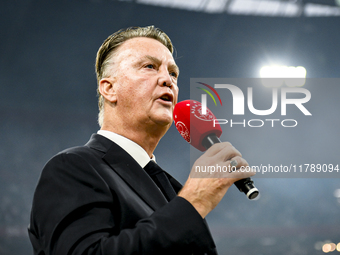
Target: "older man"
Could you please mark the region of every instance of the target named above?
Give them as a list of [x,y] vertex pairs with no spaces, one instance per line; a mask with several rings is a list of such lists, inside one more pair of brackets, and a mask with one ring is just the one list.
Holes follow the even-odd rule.
[[[178,96],[177,82],[179,70],[173,58],[171,41],[165,33],[151,26],[142,28],[131,28],[119,31],[108,38],[98,50],[96,64],[99,98],[99,123],[101,128],[85,146],[68,149],[58,154],[47,163],[42,172],[34,197],[29,234],[35,254],[204,254],[216,254],[215,246],[204,218],[219,202],[233,183],[241,178],[250,177],[252,173],[233,172],[226,178],[189,178],[183,187],[173,178],[155,164],[153,153],[158,143],[173,122],[172,115]],[[217,164],[229,166],[231,158],[238,162],[238,167],[247,166],[247,162],[242,158],[240,153],[229,143],[223,143],[212,146],[195,164],[202,165]]]

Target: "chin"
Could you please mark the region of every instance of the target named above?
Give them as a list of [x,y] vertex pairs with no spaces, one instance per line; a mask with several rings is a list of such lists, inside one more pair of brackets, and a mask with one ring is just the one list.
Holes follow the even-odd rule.
[[154,121],[158,124],[165,126],[170,126],[172,124],[173,120],[172,111],[171,111],[167,109],[162,109],[162,111],[157,111],[153,117]]
[[166,115],[168,116],[163,116],[156,119],[155,118],[155,123],[156,123],[161,126],[168,127],[168,129],[171,125],[173,121],[173,120],[172,116],[170,116]]

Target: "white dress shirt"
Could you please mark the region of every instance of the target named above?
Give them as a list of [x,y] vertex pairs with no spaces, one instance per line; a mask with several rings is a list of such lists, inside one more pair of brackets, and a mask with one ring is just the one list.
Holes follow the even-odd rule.
[[150,160],[155,160],[155,156],[153,155],[151,159],[150,158],[147,153],[141,146],[129,139],[123,136],[117,134],[110,131],[104,130],[100,130],[96,133],[109,139],[117,144],[135,159],[139,165],[143,168],[147,165]]

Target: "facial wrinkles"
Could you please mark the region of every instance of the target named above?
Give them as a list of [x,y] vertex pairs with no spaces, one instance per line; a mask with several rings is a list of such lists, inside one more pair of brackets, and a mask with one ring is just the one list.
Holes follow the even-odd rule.
[[[128,40],[123,44],[117,48],[110,58],[110,63],[112,66],[116,64],[119,69],[128,68],[129,66],[121,66],[122,62],[125,62],[125,64],[132,64],[127,61],[123,61],[131,58],[136,65],[139,62],[143,61],[143,59],[147,58],[151,61],[155,62],[159,65],[161,64],[166,65],[169,70],[174,70],[178,75],[179,70],[173,59],[172,55],[166,47],[161,43],[150,38],[144,38],[142,39],[147,39],[155,41],[150,45],[146,45],[145,41],[135,41],[133,42],[130,40],[141,39],[141,38],[133,38]],[[132,48],[128,46],[132,43]],[[161,63],[157,63],[158,60]]]
[[[164,71],[168,73],[174,71],[178,73],[178,68],[171,54],[166,47],[162,45],[152,44],[147,46],[145,42],[143,43],[136,41],[132,45],[124,44],[119,47],[115,53],[110,61],[112,63],[110,70],[111,75],[115,72],[117,78],[119,90],[120,89],[126,90],[129,94],[133,95],[136,90],[146,91],[152,86],[150,76],[144,76],[145,73],[139,72],[138,68],[143,68],[143,61],[157,65],[157,69],[166,69]],[[168,88],[172,91],[175,103],[177,100],[177,95],[178,91],[177,86],[177,82],[171,74],[167,74],[170,76],[172,83],[172,88]],[[131,99],[130,104],[124,106],[134,108],[133,100]],[[138,86],[129,86],[129,82],[135,83],[137,82]]]

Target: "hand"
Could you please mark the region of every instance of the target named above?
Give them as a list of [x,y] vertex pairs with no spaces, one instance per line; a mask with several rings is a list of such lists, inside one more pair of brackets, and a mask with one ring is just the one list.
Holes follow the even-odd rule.
[[[189,177],[182,189],[178,195],[189,201],[204,219],[208,213],[214,209],[224,196],[231,185],[238,180],[253,176],[256,173],[252,172],[240,171],[239,168],[249,166],[246,160],[242,158],[241,153],[228,142],[213,144],[201,157],[197,159],[193,166]],[[237,162],[236,167],[232,168],[232,165]],[[215,167],[215,171],[209,171],[207,169],[214,170]],[[231,165],[231,160],[234,163]]]

